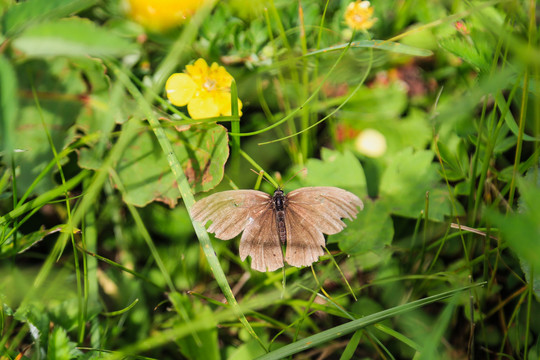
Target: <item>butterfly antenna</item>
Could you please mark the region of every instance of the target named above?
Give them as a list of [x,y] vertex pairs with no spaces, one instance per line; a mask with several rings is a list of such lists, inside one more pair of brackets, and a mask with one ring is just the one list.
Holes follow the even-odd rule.
[[304,172],[304,175],[307,175],[307,168],[303,167],[305,168],[303,168],[299,170],[295,173],[281,186],[280,187],[282,190],[286,185],[286,184],[296,177],[300,172]]

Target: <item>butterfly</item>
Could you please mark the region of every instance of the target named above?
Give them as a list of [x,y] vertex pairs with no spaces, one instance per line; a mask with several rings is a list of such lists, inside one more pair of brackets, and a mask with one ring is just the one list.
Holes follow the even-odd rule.
[[[215,234],[218,239],[230,240],[243,231],[240,242],[239,253],[243,262],[250,255],[252,268],[259,271],[273,271],[284,266],[283,260],[294,267],[309,266],[325,253],[322,248],[325,244],[324,234],[337,234],[347,225],[340,219],[345,218],[352,220],[358,212],[357,208],[363,209],[363,203],[357,196],[345,190],[334,187],[303,187],[286,194],[279,188],[272,195],[256,190],[235,190],[219,192],[197,201],[190,210],[193,219],[202,223],[212,222],[207,231]],[[282,252],[282,244],[286,244],[285,257]]]

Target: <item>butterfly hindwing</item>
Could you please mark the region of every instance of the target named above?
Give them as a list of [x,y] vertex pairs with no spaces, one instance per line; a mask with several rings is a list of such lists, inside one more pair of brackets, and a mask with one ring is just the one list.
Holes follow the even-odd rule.
[[296,212],[297,208],[288,206],[285,212],[285,219],[287,235],[287,243],[285,255],[285,261],[289,264],[296,267],[307,266],[318,260],[319,256],[324,254],[322,247],[325,245],[325,240],[321,231],[317,229],[305,215]]
[[273,271],[283,267],[283,257],[280,240],[277,230],[275,213],[270,203],[269,207],[255,220],[246,226],[241,238],[239,252],[241,259],[244,260],[247,256],[251,256],[251,267],[256,270],[263,272],[268,271]]

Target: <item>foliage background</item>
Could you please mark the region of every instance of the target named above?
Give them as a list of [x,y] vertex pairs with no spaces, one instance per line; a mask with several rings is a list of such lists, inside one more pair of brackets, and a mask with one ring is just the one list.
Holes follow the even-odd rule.
[[[125,15],[125,3],[84,0],[31,0],[19,3],[0,1],[1,26],[0,45],[0,302],[0,355],[4,358],[59,359],[82,358],[286,358],[538,358],[540,352],[539,290],[540,249],[539,110],[537,10],[536,1],[373,1],[376,23],[369,31],[352,32],[343,21],[348,1],[209,1],[182,25],[169,29],[146,29]],[[280,183],[305,167],[284,189],[318,185],[342,186],[362,197],[366,209],[341,233],[328,237],[328,254],[309,269],[285,268],[283,272],[257,273],[237,257],[237,243],[210,239],[199,224],[192,224],[186,209],[193,205],[193,193],[258,186],[257,176],[248,169],[265,170]],[[240,122],[237,109],[232,116],[193,122],[182,109],[173,108],[164,98],[164,81],[199,57],[225,65],[236,81],[231,98],[239,97],[244,105]],[[356,141],[368,129],[375,129],[386,139],[386,152],[377,158],[365,154]],[[261,183],[261,188],[271,193],[272,185]]]

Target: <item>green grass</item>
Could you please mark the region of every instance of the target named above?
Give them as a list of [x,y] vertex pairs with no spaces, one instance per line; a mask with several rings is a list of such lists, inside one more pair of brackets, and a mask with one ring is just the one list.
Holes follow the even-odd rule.
[[[184,24],[161,34],[146,30],[126,17],[120,3],[85,0],[28,1],[18,4],[0,1],[0,359],[132,358],[137,359],[270,359],[293,358],[537,359],[540,355],[540,174],[538,170],[540,150],[539,52],[536,2],[500,1],[373,1],[377,21],[371,29],[357,32],[348,29],[343,16],[348,2],[210,1]],[[238,239],[226,242],[216,239],[188,215],[193,203],[208,192],[254,187],[269,192],[283,184],[286,192],[302,186],[338,186],[353,192],[363,199],[365,208],[341,233],[327,237],[327,252],[310,268],[285,267],[272,273],[258,273],[238,257]],[[164,88],[167,77],[200,58],[223,65],[234,78],[231,101],[242,100],[243,109],[233,106],[232,115],[193,121],[184,107],[176,108],[167,102]],[[384,153],[370,157],[357,142],[366,129],[376,130],[387,141]]]

